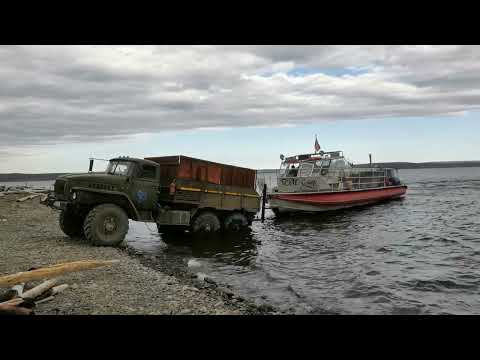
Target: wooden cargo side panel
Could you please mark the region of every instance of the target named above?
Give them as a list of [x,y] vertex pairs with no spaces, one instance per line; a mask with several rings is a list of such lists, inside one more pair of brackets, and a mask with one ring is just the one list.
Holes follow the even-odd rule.
[[165,164],[160,166],[160,182],[161,186],[169,186],[176,177],[177,173],[178,165]]
[[188,158],[182,156],[181,158],[180,156],[180,162],[177,174],[177,177],[183,179],[194,179],[194,176],[192,166],[192,159]]
[[161,186],[165,187],[170,185],[170,184],[177,176],[178,169],[179,165],[179,161],[180,157],[178,156],[166,156],[162,157],[150,157],[145,159],[153,161],[160,165],[160,182]]
[[169,184],[175,178],[205,182],[218,185],[246,187],[246,188],[255,189],[255,170],[223,164],[182,156],[168,156],[164,157],[158,157],[146,158],[159,163],[161,170],[161,184]]
[[231,186],[233,181],[233,168],[229,166],[224,166],[222,169],[222,185]]
[[217,164],[209,163],[207,169],[207,179],[209,183],[211,183],[219,185],[221,184],[221,179],[222,167]]
[[246,173],[248,172],[244,169],[238,168],[234,168],[233,171],[233,175],[234,181],[232,185],[237,186],[244,187],[248,187],[247,177]]

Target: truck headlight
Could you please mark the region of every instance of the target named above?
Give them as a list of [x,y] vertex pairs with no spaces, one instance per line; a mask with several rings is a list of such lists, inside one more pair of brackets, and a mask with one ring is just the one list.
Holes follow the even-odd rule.
[[77,196],[77,194],[78,193],[74,192],[72,194],[72,200],[76,200]]

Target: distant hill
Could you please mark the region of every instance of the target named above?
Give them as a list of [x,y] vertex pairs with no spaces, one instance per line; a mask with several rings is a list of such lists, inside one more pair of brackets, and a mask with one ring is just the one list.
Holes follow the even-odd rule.
[[[472,167],[480,167],[480,161],[439,161],[437,162],[423,162],[419,163],[407,162],[395,162],[373,163],[374,166],[404,169],[438,168]],[[0,174],[0,182],[33,181],[43,181],[54,180],[59,176],[70,173],[50,173],[36,174],[14,173],[9,173],[7,174]],[[275,172],[279,169],[259,169],[258,172]],[[355,164],[356,167],[369,167],[368,163],[363,164]]]
[[0,174],[0,182],[6,182],[35,181],[44,181],[53,180],[60,176],[68,173],[52,173],[36,174],[14,173],[9,173],[7,174]]

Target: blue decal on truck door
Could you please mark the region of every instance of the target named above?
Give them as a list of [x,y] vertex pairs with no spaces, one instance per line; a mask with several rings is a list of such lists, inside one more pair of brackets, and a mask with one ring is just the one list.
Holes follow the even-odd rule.
[[137,193],[137,199],[139,203],[140,203],[144,202],[147,198],[147,193],[140,190]]

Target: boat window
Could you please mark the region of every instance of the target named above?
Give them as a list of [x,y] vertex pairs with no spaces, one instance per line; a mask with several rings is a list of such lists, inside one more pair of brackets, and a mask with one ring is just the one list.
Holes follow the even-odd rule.
[[330,166],[331,160],[329,159],[324,159],[322,162],[322,167],[324,168],[328,168]]
[[286,170],[288,165],[286,162],[283,162],[281,165],[279,172],[279,173],[281,176],[285,175]]
[[317,175],[321,172],[322,160],[317,160],[316,162],[315,160],[314,167],[312,172],[312,176],[319,176]]
[[347,167],[346,166],[345,161],[342,159],[336,159],[338,160],[333,160],[331,166],[333,168],[339,168],[339,169]]
[[300,166],[298,174],[299,177],[308,177],[311,175],[313,167],[313,163],[302,163]]

